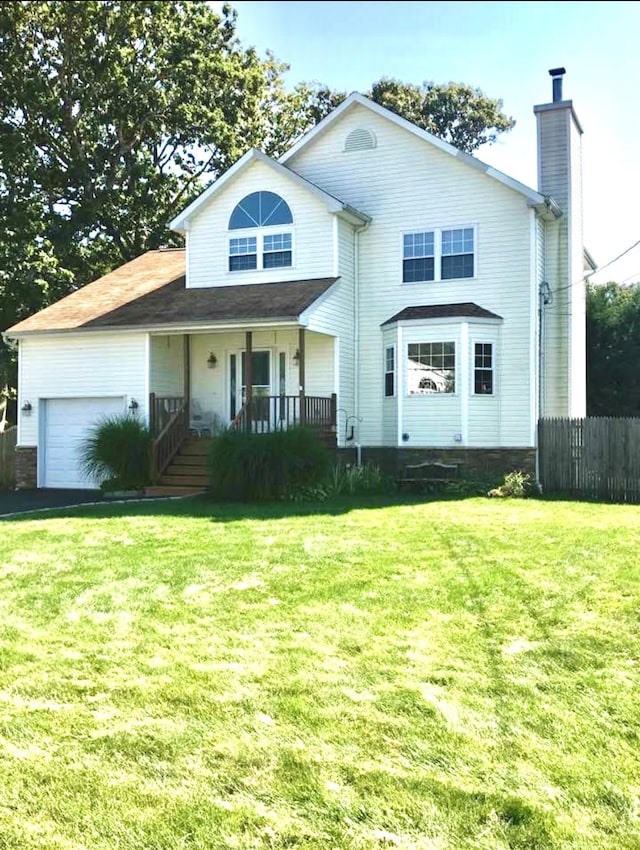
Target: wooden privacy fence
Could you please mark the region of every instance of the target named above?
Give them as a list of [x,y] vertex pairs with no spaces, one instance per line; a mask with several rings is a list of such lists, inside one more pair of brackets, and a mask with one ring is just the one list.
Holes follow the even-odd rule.
[[566,492],[582,498],[636,503],[640,503],[640,418],[595,418],[563,419],[557,418],[541,419],[538,426],[539,466],[540,482],[545,492]]
[[15,449],[17,437],[17,428],[13,427],[0,434],[0,489],[13,489],[15,486]]

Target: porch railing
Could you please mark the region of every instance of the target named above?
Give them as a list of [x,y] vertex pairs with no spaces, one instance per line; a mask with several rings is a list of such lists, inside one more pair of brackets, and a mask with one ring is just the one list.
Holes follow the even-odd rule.
[[274,431],[285,430],[297,425],[307,425],[317,431],[325,438],[335,437],[337,408],[336,394],[328,397],[297,395],[256,396],[244,404],[231,423],[231,428],[256,433],[270,433]]
[[150,450],[151,478],[155,484],[165,470],[181,446],[188,433],[189,426],[188,407],[186,400],[181,398],[168,398],[160,397],[150,394],[150,428],[153,438]]

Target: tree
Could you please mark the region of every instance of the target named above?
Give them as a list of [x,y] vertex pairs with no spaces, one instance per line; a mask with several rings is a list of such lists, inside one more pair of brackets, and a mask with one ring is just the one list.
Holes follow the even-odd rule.
[[[470,154],[486,143],[494,143],[498,135],[513,128],[516,122],[502,111],[502,101],[487,97],[480,89],[458,83],[438,84],[427,82],[419,86],[387,78],[380,78],[366,95],[377,103]],[[344,100],[347,95],[343,92],[336,92],[321,84],[301,83],[288,96],[282,89],[273,103],[278,104],[278,114],[273,116],[272,127],[277,128],[272,137],[272,152],[279,154],[284,152],[297,137],[310,129]]]
[[630,287],[611,282],[602,286],[590,284],[587,289],[587,407],[589,416],[640,416],[640,374],[638,367],[640,360],[640,282]]
[[[2,329],[54,298],[161,243],[177,243],[178,237],[167,230],[167,220],[202,190],[202,178],[212,179],[252,146],[263,143],[263,128],[260,111],[269,87],[269,77],[281,73],[282,66],[260,60],[253,50],[242,50],[235,36],[235,13],[227,6],[216,16],[205,2],[117,2],[113,0],[72,0],[68,2],[7,2],[0,4],[0,282]],[[6,373],[12,355],[5,348],[0,355],[0,367]]]

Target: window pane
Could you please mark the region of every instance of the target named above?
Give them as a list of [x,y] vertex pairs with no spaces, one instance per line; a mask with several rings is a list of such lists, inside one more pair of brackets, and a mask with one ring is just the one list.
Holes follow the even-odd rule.
[[292,223],[292,215],[289,207],[281,197],[271,192],[254,192],[244,198],[234,209],[229,220],[229,229],[236,229],[271,225],[288,224]]
[[255,270],[257,267],[257,254],[241,254],[243,255],[229,257],[229,271]]
[[265,253],[263,256],[263,268],[267,269],[271,268],[288,267],[292,265],[292,251],[278,251],[276,252]]
[[458,255],[443,256],[441,262],[441,278],[444,280],[462,278],[469,278],[474,276],[474,254],[456,254]]
[[418,259],[405,259],[403,262],[403,282],[434,281],[434,258],[432,257]]
[[473,244],[473,228],[466,228],[462,229],[442,230],[442,255],[469,253],[473,253],[474,249]]
[[483,370],[477,369],[475,372],[475,394],[493,394],[493,372],[490,370]]
[[393,372],[387,372],[385,375],[385,397],[391,397],[395,394],[394,381],[394,377],[395,377]]
[[455,392],[455,342],[434,342],[432,343],[413,343],[408,345],[407,378],[407,390],[409,395],[416,394],[449,393]]
[[405,234],[403,238],[403,257],[406,259],[429,257],[434,255],[434,232],[418,232],[420,233]]
[[[270,353],[267,351],[254,351],[251,358],[252,372],[252,387],[270,387]],[[243,350],[241,364],[243,380],[243,386],[244,384],[246,354]]]

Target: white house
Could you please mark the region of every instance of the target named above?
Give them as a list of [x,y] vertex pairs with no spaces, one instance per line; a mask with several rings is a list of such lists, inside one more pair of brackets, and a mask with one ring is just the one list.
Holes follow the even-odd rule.
[[354,92],[277,162],[252,149],[170,223],[185,239],[186,249],[151,251],[9,329],[5,336],[19,345],[18,464],[22,486],[81,487],[89,485],[77,462],[77,441],[100,415],[129,409],[146,418],[157,432],[171,433],[171,445],[158,448],[160,472],[188,431],[205,435],[215,422],[269,430],[302,419],[334,432],[339,448],[362,447],[363,455],[397,467],[410,457],[456,458],[471,471],[533,465],[538,417],[585,415],[585,269],[593,267],[582,241],[581,128],[570,100],[561,99],[562,69],[553,71],[553,102],[535,107],[538,126],[539,191],[534,190],[457,149]]

